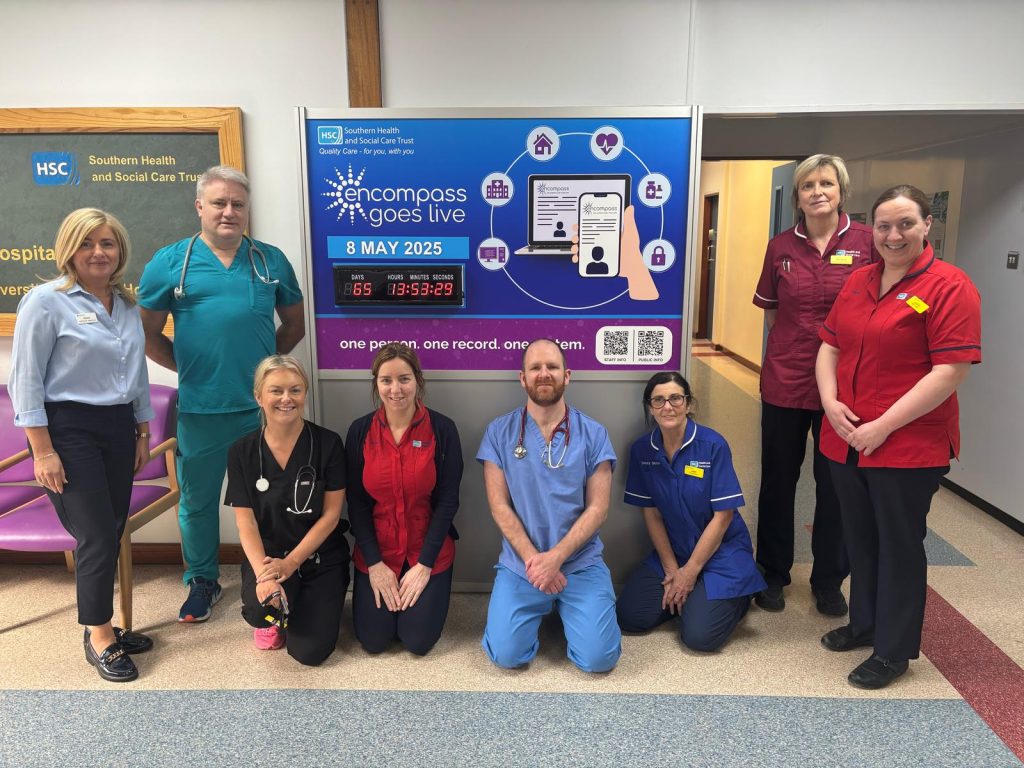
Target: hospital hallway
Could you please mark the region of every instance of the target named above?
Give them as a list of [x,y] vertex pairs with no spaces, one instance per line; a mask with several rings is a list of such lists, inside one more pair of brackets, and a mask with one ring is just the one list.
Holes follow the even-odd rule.
[[[224,597],[207,623],[182,626],[174,618],[183,593],[178,566],[138,565],[135,569],[135,629],[153,636],[155,650],[135,658],[142,674],[134,684],[105,684],[83,658],[73,578],[62,565],[0,564],[0,766],[206,765],[501,766],[1020,766],[1024,754],[1024,538],[943,487],[935,496],[928,519],[929,586],[922,656],[903,677],[881,692],[850,687],[845,676],[870,652],[830,653],[818,643],[823,633],[846,622],[816,612],[808,584],[813,493],[809,450],[797,497],[796,563],[784,613],[768,613],[754,606],[721,651],[704,655],[681,646],[673,621],[645,636],[625,636],[620,664],[609,674],[587,676],[568,663],[558,620],[544,621],[539,655],[527,668],[508,672],[492,666],[480,646],[488,596],[455,593],[442,639],[423,659],[397,649],[371,657],[354,641],[348,600],[338,650],[319,668],[303,668],[283,652],[257,652],[240,614],[238,566],[223,567]],[[705,345],[697,345],[690,371],[698,403],[696,420],[725,434],[748,505],[741,512],[755,538],[760,443],[757,374]],[[619,497],[612,500],[611,515],[635,514]],[[616,471],[616,489],[621,489],[624,461]],[[463,507],[459,515],[488,513]]]

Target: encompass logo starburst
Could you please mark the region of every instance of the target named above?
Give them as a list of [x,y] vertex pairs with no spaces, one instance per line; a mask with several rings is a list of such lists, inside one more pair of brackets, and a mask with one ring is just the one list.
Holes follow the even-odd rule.
[[590,202],[588,202],[583,205],[583,213],[586,215],[591,215],[593,208],[593,204]]
[[338,180],[327,178],[323,180],[334,190],[321,193],[325,197],[330,198],[331,202],[326,206],[325,210],[330,211],[337,208],[337,220],[342,220],[347,214],[350,221],[353,225],[357,211],[364,221],[368,219],[361,203],[358,199],[351,201],[345,199],[345,190],[349,187],[357,187],[361,186],[366,169],[362,169],[357,175],[353,175],[352,165],[349,165],[347,175],[336,168],[334,170]]

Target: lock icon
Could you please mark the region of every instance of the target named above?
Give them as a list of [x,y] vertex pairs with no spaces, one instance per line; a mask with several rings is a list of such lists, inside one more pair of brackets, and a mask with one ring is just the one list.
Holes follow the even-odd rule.
[[663,247],[659,245],[654,248],[651,255],[651,267],[658,267],[665,266],[666,262],[666,253]]

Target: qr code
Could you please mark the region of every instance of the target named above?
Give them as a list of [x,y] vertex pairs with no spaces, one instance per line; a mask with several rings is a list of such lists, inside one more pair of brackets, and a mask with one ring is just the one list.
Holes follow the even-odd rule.
[[660,358],[664,355],[665,339],[665,330],[638,330],[636,339],[637,347],[637,358],[640,359],[653,357]]
[[605,357],[616,356],[623,356],[628,354],[629,340],[630,330],[622,330],[620,331],[609,331],[604,334],[603,339],[603,354]]

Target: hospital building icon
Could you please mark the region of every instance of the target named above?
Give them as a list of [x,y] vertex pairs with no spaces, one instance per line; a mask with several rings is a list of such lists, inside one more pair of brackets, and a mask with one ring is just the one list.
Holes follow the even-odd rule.
[[485,198],[488,200],[507,200],[510,196],[510,190],[509,185],[500,178],[496,178],[488,184],[485,191]]

